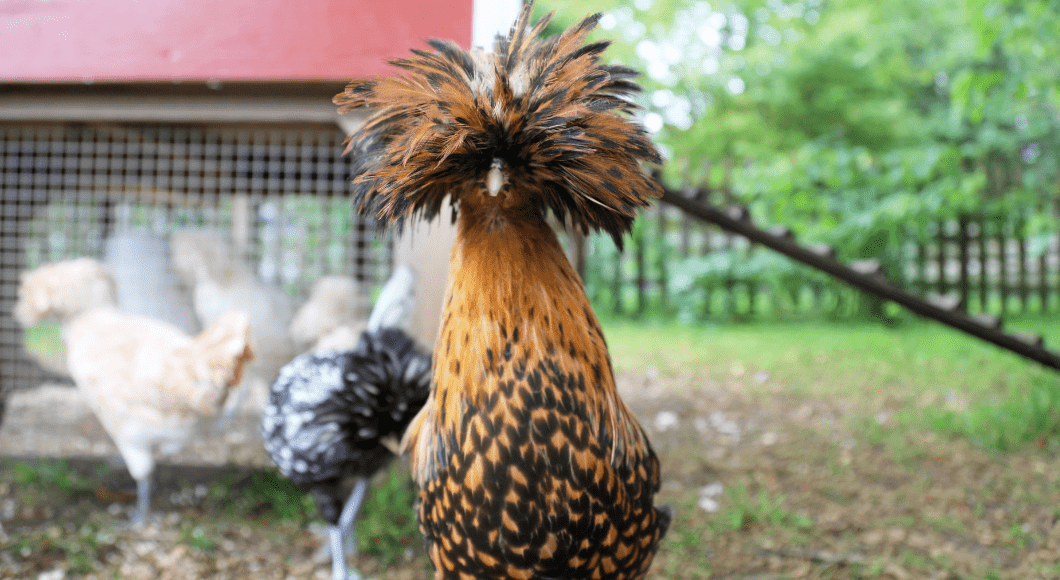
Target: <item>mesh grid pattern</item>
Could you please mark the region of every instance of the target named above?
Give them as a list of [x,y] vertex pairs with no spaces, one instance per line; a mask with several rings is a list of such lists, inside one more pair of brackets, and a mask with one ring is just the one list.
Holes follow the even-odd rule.
[[[344,135],[334,126],[279,127],[66,124],[60,125],[0,125],[0,393],[30,386],[46,377],[24,350],[24,341],[35,341],[33,331],[25,336],[11,317],[20,272],[40,264],[80,256],[103,257],[106,240],[117,233],[135,231],[163,240],[176,231],[208,228],[222,234],[242,260],[264,282],[284,290],[297,304],[314,281],[324,274],[353,275],[361,284],[361,305],[368,305],[370,292],[383,283],[391,271],[391,240],[373,220],[357,216],[349,199],[350,159],[342,155]],[[48,351],[48,336],[36,337]]]

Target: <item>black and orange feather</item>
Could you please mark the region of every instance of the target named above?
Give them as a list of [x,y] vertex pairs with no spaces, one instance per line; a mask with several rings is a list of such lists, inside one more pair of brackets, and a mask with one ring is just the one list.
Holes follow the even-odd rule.
[[434,219],[450,196],[457,211],[458,233],[450,263],[450,278],[435,355],[432,393],[404,437],[420,492],[419,520],[438,579],[643,578],[672,517],[671,510],[653,506],[660,484],[659,463],[641,426],[617,394],[604,336],[579,279],[545,218],[548,211],[582,231],[603,230],[620,243],[636,214],[660,189],[640,165],[660,158],[645,132],[631,118],[634,71],[600,62],[606,43],[585,43],[599,17],[589,17],[556,37],[539,39],[549,17],[530,27],[530,5],[507,36],[498,37],[492,53],[470,53],[444,41],[430,41],[434,52],[414,51],[415,57],[394,62],[405,74],[352,82],[335,100],[343,111],[367,107],[372,115],[347,144],[355,156],[355,204],[399,224],[408,218]]
[[563,221],[568,215],[573,225],[585,231],[591,228],[608,232],[619,245],[632,224],[636,209],[661,193],[657,184],[640,170],[640,161],[660,162],[659,154],[643,130],[624,115],[636,108],[628,98],[640,88],[631,80],[637,73],[625,67],[601,64],[600,57],[608,42],[582,43],[600,18],[594,14],[557,37],[541,41],[537,36],[550,21],[547,15],[529,30],[526,10],[508,37],[498,37],[493,53],[471,53],[443,40],[428,41],[437,52],[413,51],[418,57],[391,62],[406,74],[353,81],[335,100],[342,112],[367,107],[375,112],[346,146],[353,154],[355,179],[354,198],[363,209],[400,223],[407,217],[435,218],[448,195],[461,202],[465,190],[474,188],[474,177],[485,177],[495,158],[507,165],[510,194],[530,207],[550,209]]

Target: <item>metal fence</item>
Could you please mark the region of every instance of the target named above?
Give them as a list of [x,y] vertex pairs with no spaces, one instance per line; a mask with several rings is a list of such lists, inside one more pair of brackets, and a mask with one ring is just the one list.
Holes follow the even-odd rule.
[[[705,320],[755,319],[765,317],[806,316],[845,317],[879,313],[880,301],[866,296],[823,273],[797,263],[717,227],[696,221],[674,207],[659,205],[641,214],[621,254],[606,236],[566,237],[571,255],[576,257],[589,294],[599,309],[620,316],[636,316],[653,313]],[[924,296],[949,296],[960,300],[965,311],[993,315],[1060,312],[1060,233],[1028,234],[1027,221],[1021,216],[978,215],[932,222],[920,227],[910,226],[891,237],[897,242],[884,271],[892,282]],[[846,261],[862,256],[843,256]]]
[[[44,263],[81,256],[109,259],[108,244],[125,236],[146,247],[168,249],[166,244],[174,232],[205,229],[216,233],[261,282],[280,289],[297,303],[311,283],[324,274],[353,275],[359,282],[366,307],[369,293],[384,282],[391,269],[391,240],[373,221],[354,214],[349,198],[350,160],[342,156],[344,135],[335,125],[280,126],[101,124],[0,125],[0,391],[30,385],[41,376],[33,359],[24,356],[24,335],[10,315],[21,271]],[[153,272],[150,251],[140,253],[139,262],[127,266]]]
[[905,275],[912,286],[924,293],[951,294],[959,297],[969,311],[999,314],[1057,312],[1060,308],[1060,233],[1029,233],[1024,216],[962,215],[959,219],[931,222],[922,234],[928,242],[910,243]]

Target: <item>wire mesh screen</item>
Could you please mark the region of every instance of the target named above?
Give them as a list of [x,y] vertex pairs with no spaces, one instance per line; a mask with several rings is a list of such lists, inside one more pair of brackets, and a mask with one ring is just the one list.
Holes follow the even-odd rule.
[[[359,307],[366,310],[371,293],[386,280],[391,268],[391,241],[371,218],[357,216],[349,199],[350,159],[342,155],[344,134],[331,126],[268,127],[107,125],[0,126],[0,393],[29,386],[46,377],[35,363],[43,358],[46,369],[59,332],[44,327],[23,332],[10,316],[22,270],[82,255],[102,259],[116,276],[121,297],[125,279],[134,300],[168,302],[159,306],[189,331],[195,322],[180,323],[179,297],[195,297],[195,278],[174,268],[181,257],[175,240],[192,232],[207,243],[211,252],[221,251],[261,286],[286,295],[295,309],[316,280],[331,273],[355,278]],[[26,357],[25,344],[36,356]]]

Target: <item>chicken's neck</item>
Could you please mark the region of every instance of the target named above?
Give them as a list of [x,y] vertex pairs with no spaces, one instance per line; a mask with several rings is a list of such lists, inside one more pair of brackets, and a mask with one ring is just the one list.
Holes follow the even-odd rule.
[[468,211],[461,214],[457,241],[452,253],[449,283],[435,355],[436,402],[454,413],[458,398],[474,403],[506,383],[543,368],[560,368],[572,379],[592,384],[596,395],[608,398],[614,396],[613,376],[603,334],[578,277],[550,226],[535,212],[505,218]]

